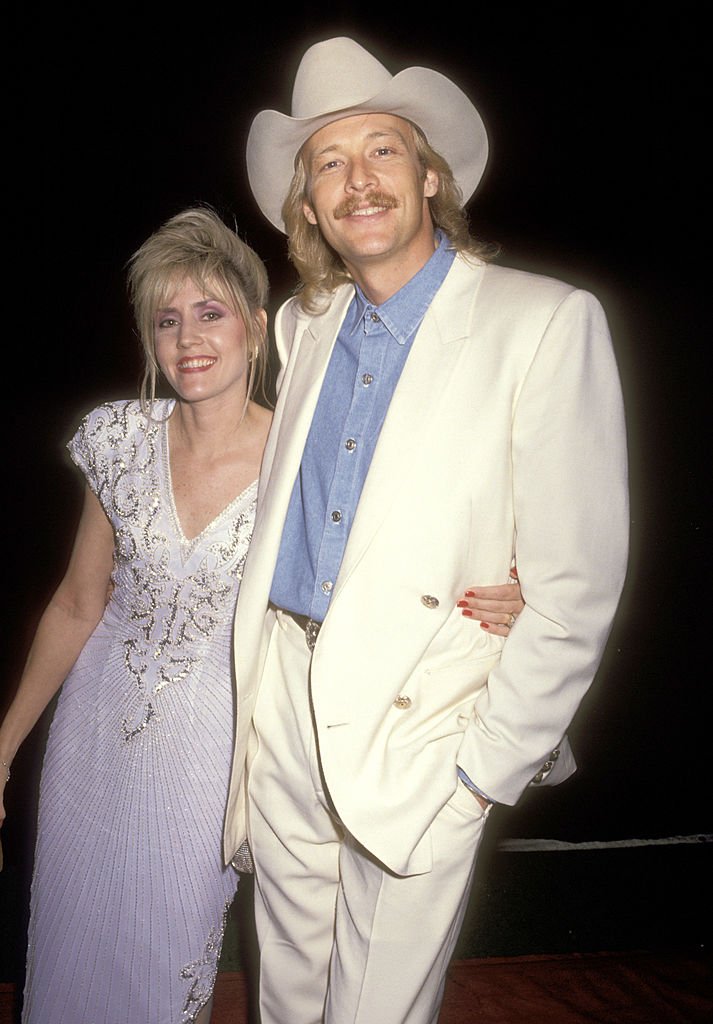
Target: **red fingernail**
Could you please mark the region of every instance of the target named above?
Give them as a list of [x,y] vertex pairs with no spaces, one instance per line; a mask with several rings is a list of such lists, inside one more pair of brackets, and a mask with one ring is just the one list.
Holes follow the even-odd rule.
[[484,630],[489,630],[490,626],[490,624],[485,622],[481,622],[480,624],[481,628],[486,629]]
[[465,592],[465,596],[468,597],[473,597],[475,596],[474,592],[469,590]]
[[467,609],[462,611],[462,615],[464,616],[471,617],[473,616],[473,612],[471,610]]
[[462,600],[457,603],[457,607],[463,608],[468,606],[466,600]]

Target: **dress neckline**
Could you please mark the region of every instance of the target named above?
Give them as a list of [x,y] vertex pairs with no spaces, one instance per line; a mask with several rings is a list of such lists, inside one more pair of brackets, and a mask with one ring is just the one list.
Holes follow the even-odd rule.
[[170,446],[168,434],[168,428],[169,420],[175,404],[175,400],[171,400],[166,417],[161,422],[161,446],[162,466],[172,524],[182,547],[192,549],[210,532],[214,530],[226,518],[234,515],[238,507],[251,501],[257,489],[258,481],[257,477],[232,499],[228,503],[198,534],[191,538],[187,537],[182,527],[175,502],[170,463]]

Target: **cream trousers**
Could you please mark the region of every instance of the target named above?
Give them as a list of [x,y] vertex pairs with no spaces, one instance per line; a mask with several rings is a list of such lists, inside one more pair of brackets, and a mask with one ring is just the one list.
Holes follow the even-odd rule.
[[263,1024],[436,1024],[442,998],[445,974],[463,920],[485,818],[473,796],[461,783],[431,826],[434,866],[428,874],[401,877],[387,871],[346,831],[330,801],[322,776],[310,705],[309,680],[310,656],[302,630],[290,617],[279,611],[272,635],[254,719],[248,783],[250,839],[256,871],[256,920],[260,954],[260,1004]]

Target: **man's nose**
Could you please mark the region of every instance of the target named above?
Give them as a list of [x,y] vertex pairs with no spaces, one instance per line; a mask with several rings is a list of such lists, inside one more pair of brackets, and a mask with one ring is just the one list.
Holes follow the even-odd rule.
[[347,190],[362,192],[376,185],[377,177],[373,168],[366,161],[359,159],[355,159],[350,163],[346,186]]

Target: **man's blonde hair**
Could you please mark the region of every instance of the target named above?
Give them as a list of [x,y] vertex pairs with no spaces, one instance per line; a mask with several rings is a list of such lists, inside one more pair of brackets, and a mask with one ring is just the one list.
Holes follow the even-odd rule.
[[[298,297],[301,305],[307,312],[319,312],[328,303],[331,293],[342,284],[352,280],[340,257],[325,241],[318,225],[311,224],[304,215],[303,204],[310,201],[310,181],[306,163],[306,143],[298,153],[295,160],[295,169],[288,193],[282,208],[282,214],[288,237],[288,254],[300,277]],[[482,243],[472,237],[460,190],[447,161],[431,147],[422,131],[410,122],[406,122],[410,129],[415,152],[424,178],[429,169],[437,173],[439,182],[436,194],[428,199],[430,214],[434,227],[442,230],[455,250],[465,255],[486,259],[494,254],[493,247]]]

